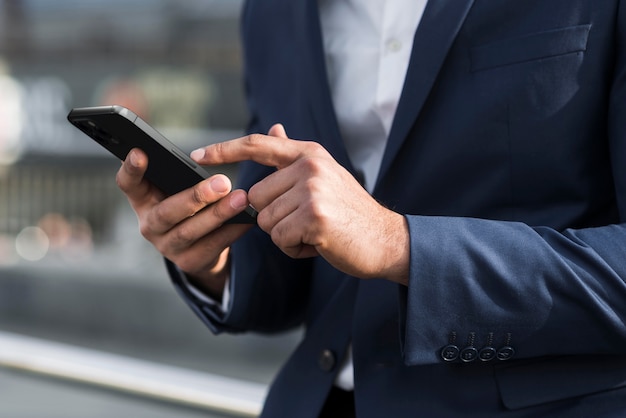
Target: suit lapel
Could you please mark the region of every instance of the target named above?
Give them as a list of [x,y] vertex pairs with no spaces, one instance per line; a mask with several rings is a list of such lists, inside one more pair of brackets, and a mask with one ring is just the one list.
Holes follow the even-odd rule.
[[413,49],[403,90],[392,126],[378,179],[378,184],[386,174],[422,108],[427,97],[436,79],[444,60],[473,3],[473,0],[432,0],[428,3],[415,35]]
[[335,113],[327,75],[317,0],[297,0],[298,8],[296,15],[297,24],[306,30],[299,31],[301,38],[298,42],[301,46],[299,51],[300,67],[302,74],[302,91],[308,102],[308,111],[315,127],[315,139],[321,143],[333,156],[336,160],[354,174],[354,170],[342,139]]
[[[428,2],[421,21],[416,32],[406,80],[393,123],[379,174],[379,181],[387,172],[413,124],[422,108],[448,52],[474,1],[475,0],[432,0]],[[302,73],[302,93],[308,100],[310,117],[315,127],[315,137],[337,160],[341,164],[354,174],[354,171],[341,136],[334,109],[327,76],[317,0],[298,0],[296,6],[295,23],[306,30],[299,31],[300,53],[298,57]]]

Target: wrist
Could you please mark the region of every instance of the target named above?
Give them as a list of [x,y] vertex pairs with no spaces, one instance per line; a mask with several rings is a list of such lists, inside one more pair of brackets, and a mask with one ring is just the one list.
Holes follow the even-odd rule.
[[222,301],[225,285],[229,276],[230,262],[229,252],[227,248],[220,255],[215,265],[204,272],[193,274],[187,273],[187,276],[190,282],[198,289],[206,294],[213,299],[220,302]]
[[394,213],[394,220],[391,222],[392,226],[387,243],[388,245],[385,269],[385,273],[384,277],[391,281],[407,286],[409,281],[410,249],[410,237],[407,219],[402,215]]

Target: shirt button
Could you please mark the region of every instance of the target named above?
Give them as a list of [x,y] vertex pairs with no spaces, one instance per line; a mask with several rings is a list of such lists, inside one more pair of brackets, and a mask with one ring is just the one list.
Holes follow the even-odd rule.
[[326,349],[320,352],[318,359],[318,364],[321,370],[325,372],[328,372],[332,371],[336,363],[336,359],[334,353],[330,350]]
[[386,47],[387,51],[392,52],[397,52],[401,50],[402,48],[402,42],[395,38],[391,38],[393,39],[389,39],[386,43]]

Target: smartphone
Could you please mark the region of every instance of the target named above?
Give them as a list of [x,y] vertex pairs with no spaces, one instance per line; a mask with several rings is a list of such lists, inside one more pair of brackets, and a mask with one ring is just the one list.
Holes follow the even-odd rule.
[[[68,120],[79,129],[121,160],[125,159],[131,149],[140,148],[147,154],[149,161],[145,178],[166,194],[172,195],[191,187],[209,177],[209,173],[196,163],[177,147],[156,130],[130,110],[122,106],[114,105],[112,106],[84,107],[72,109],[68,115]],[[256,223],[257,212],[249,205],[245,211],[228,220],[227,223]]]

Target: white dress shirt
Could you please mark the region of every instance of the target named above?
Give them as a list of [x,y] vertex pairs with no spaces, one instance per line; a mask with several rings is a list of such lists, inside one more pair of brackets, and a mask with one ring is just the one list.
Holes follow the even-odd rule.
[[336,114],[343,139],[353,165],[364,176],[366,188],[371,191],[374,186],[403,85],[412,49],[413,37],[424,10],[427,0],[319,0],[320,16],[329,82]]
[[[349,156],[354,167],[363,176],[365,188],[371,192],[375,184],[391,127],[404,83],[412,49],[414,35],[428,0],[318,0],[329,84],[339,127]],[[350,350],[335,383],[340,388],[351,391],[354,387],[353,367]]]

